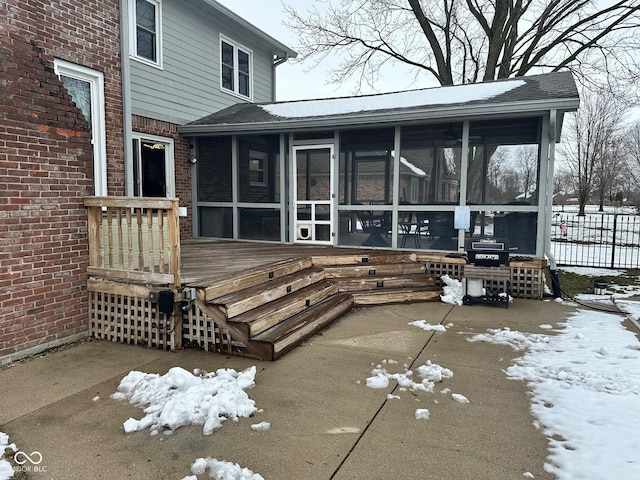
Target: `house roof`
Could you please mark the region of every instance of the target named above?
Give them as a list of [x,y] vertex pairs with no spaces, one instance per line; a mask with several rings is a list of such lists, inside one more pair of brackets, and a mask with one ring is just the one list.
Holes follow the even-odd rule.
[[297,57],[297,53],[293,50],[273,37],[258,28],[231,10],[221,4],[215,0],[200,0],[205,4],[213,8],[224,15],[228,17],[265,41],[271,46],[272,53],[277,57],[283,59]]
[[239,103],[178,128],[183,135],[215,135],[237,133],[268,133],[314,129],[332,129],[343,126],[388,125],[401,123],[446,120],[509,114],[535,114],[555,109],[561,114],[568,111],[575,111],[579,105],[579,97],[576,85],[570,72],[556,72],[547,74],[463,85],[432,88],[392,93],[352,97],[291,101],[259,104]]

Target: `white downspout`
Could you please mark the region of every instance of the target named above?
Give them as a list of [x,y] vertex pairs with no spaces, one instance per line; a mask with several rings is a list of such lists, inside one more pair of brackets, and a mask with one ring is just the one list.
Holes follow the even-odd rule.
[[129,13],[128,0],[120,0],[119,5],[120,10],[121,68],[122,100],[123,126],[123,141],[125,176],[125,196],[134,196],[133,171],[132,121],[131,116],[131,93],[129,48]]
[[550,111],[548,134],[549,142],[549,152],[547,172],[547,194],[545,210],[545,221],[544,250],[545,254],[549,261],[549,266],[552,283],[554,297],[561,298],[561,290],[558,277],[556,260],[551,250],[551,226],[553,206],[553,187],[555,154],[555,150],[557,127],[557,110],[554,109]]
[[289,53],[286,51],[282,57],[276,57],[273,64],[272,69],[272,101],[275,102],[276,100],[276,68],[280,65],[286,62],[290,57]]

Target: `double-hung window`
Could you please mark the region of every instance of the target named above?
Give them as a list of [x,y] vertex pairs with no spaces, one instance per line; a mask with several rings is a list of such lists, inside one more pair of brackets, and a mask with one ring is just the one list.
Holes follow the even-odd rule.
[[225,38],[221,38],[221,89],[248,99],[252,99],[252,55],[251,51]]
[[132,57],[145,63],[161,68],[162,66],[162,59],[161,48],[162,42],[161,23],[161,0],[129,0],[130,30],[130,52]]
[[253,150],[249,152],[249,165],[250,185],[255,186],[267,186],[267,154],[263,152],[253,151]]

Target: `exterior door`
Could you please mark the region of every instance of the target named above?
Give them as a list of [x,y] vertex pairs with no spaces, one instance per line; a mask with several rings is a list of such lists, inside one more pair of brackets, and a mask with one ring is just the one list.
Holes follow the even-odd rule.
[[293,237],[295,243],[332,245],[333,241],[332,228],[333,193],[332,188],[333,158],[333,145],[294,146],[293,179],[294,211],[294,228]]
[[161,137],[133,135],[133,170],[134,196],[153,197],[162,197],[175,198],[175,189],[173,173],[173,144],[171,140]]

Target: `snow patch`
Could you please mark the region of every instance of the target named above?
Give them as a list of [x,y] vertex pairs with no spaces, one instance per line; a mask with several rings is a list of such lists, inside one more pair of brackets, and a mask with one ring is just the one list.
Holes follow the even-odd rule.
[[441,301],[445,303],[456,305],[462,305],[463,292],[462,283],[461,281],[452,278],[447,275],[443,275],[441,278],[445,285],[443,288],[443,293],[441,296]]
[[438,324],[434,325],[429,324],[426,320],[418,320],[408,323],[408,325],[410,325],[415,326],[422,329],[426,331],[432,331],[445,332],[446,330],[445,326],[443,325]]
[[[209,477],[216,480],[263,480],[265,478],[247,468],[240,467],[237,463],[217,460],[216,458],[209,457],[207,458],[199,458],[195,460],[191,467],[191,472],[195,475],[203,475],[209,468]],[[182,479],[184,480],[191,480],[198,477],[189,476]]]
[[415,412],[415,417],[417,420],[420,419],[429,419],[430,413],[428,409],[416,409]]
[[170,433],[182,426],[195,424],[203,426],[203,434],[208,435],[222,426],[222,422],[230,418],[235,421],[240,417],[248,417],[256,412],[255,402],[249,398],[245,390],[253,387],[255,383],[256,366],[240,372],[230,369],[220,369],[213,373],[198,371],[193,374],[179,367],[171,368],[165,375],[149,374],[132,370],[121,382],[116,393],[112,394],[111,399],[126,400],[144,409],[145,416],[139,420],[131,418],[124,422],[123,426],[126,434],[150,428],[152,436],[161,433]]

